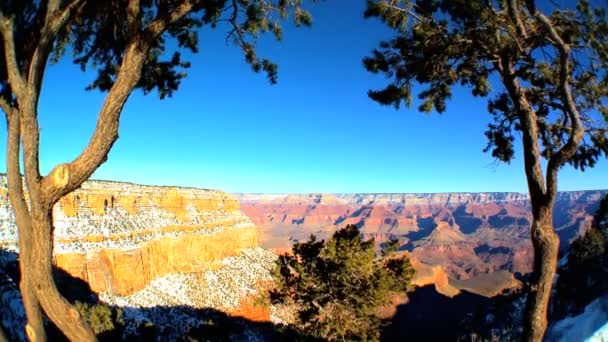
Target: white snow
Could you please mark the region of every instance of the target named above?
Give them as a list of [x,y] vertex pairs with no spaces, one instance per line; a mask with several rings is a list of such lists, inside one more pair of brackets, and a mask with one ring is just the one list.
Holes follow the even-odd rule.
[[547,336],[547,341],[558,341],[562,342],[579,341],[608,341],[608,295],[596,299],[585,308],[584,312],[576,316],[571,316],[557,322],[551,327]]
[[560,268],[566,265],[568,261],[568,257],[569,253],[566,253],[558,262],[558,268]]

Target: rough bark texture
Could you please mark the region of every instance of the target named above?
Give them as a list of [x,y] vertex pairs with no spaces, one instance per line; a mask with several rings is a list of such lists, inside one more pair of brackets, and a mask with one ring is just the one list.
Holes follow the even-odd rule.
[[[82,1],[74,0],[60,10],[60,1],[50,1],[47,5],[45,22],[27,71],[19,69],[15,49],[13,33],[13,20],[4,16],[0,10],[0,32],[3,38],[6,66],[10,84],[15,98],[15,104],[0,100],[0,105],[5,113],[8,124],[7,153],[7,167],[9,196],[14,209],[18,228],[20,253],[19,260],[21,275],[20,287],[27,316],[26,334],[31,341],[46,341],[42,312],[42,308],[54,324],[72,341],[95,341],[95,336],[85,320],[58,291],[52,275],[53,231],[52,208],[60,198],[77,188],[105,161],[112,146],[118,137],[119,118],[125,103],[140,79],[151,41],[158,39],[167,27],[187,14],[195,5],[197,1],[185,1],[166,17],[158,17],[144,30],[140,30],[139,1],[129,0],[129,26],[131,37],[120,66],[116,79],[108,94],[100,111],[96,128],[85,150],[72,162],[59,165],[47,176],[41,177],[39,169],[39,147],[38,102],[44,72],[53,41],[58,31],[74,13]],[[28,206],[19,160],[21,143],[23,147],[23,164],[29,202]]]
[[8,125],[7,158],[7,165],[9,196],[14,209],[17,223],[19,230],[19,245],[20,251],[19,260],[20,272],[21,276],[20,285],[24,306],[28,319],[28,323],[26,327],[26,334],[30,340],[37,341],[41,341],[45,339],[43,320],[38,300],[31,279],[31,270],[30,265],[33,264],[31,255],[32,247],[32,227],[24,195],[22,179],[19,169],[20,123],[20,119],[19,114],[15,109],[7,113]]
[[532,240],[534,251],[534,262],[532,287],[526,305],[524,332],[524,339],[527,341],[542,341],[548,324],[547,317],[547,313],[552,287],[554,277],[556,273],[557,261],[559,246],[559,238],[553,229],[552,216],[553,203],[551,205],[543,207],[539,217],[535,217],[531,227]]

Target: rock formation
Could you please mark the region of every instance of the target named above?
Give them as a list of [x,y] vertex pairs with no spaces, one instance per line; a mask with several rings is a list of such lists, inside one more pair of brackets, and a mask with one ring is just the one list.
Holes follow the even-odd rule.
[[[196,308],[212,308],[238,316],[260,320],[269,320],[269,309],[261,312],[250,307],[248,301],[258,290],[258,284],[270,280],[269,270],[275,257],[271,253],[258,247],[258,229],[240,209],[239,202],[232,196],[221,191],[187,188],[148,186],[106,181],[87,181],[79,189],[65,197],[54,207],[54,265],[72,276],[86,281],[94,292],[108,303],[133,307],[147,307],[161,305],[187,305]],[[15,256],[18,251],[15,221],[7,194],[6,177],[0,175],[0,249]]]
[[[260,229],[260,246],[273,250],[283,251],[296,241],[307,239],[311,233],[325,239],[337,229],[348,224],[356,224],[367,238],[374,238],[379,245],[391,238],[398,238],[403,250],[409,251],[416,260],[415,265],[420,274],[427,274],[418,281],[423,285],[431,278],[440,292],[453,295],[455,290],[450,286],[457,284],[463,289],[486,295],[498,293],[503,288],[519,284],[513,278],[514,273],[526,273],[530,271],[533,257],[529,237],[530,207],[527,193],[444,193],[424,194],[313,194],[291,195],[237,194],[243,210]],[[566,246],[570,240],[590,227],[593,213],[607,190],[560,192],[556,201],[554,220],[555,228],[562,241],[562,247]],[[505,271],[489,277],[484,275]]]

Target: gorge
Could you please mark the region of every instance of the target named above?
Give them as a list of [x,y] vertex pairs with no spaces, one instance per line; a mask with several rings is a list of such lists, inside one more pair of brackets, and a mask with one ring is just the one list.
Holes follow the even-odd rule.
[[[265,282],[270,281],[270,269],[275,257],[272,253],[258,247],[258,229],[240,209],[238,200],[222,191],[187,188],[148,186],[106,181],[87,181],[79,189],[60,200],[53,210],[55,228],[53,264],[67,276],[83,280],[102,301],[112,305],[137,309],[164,306],[168,307],[183,306],[218,310],[247,319],[269,321],[271,309],[254,307],[251,302]],[[6,269],[14,266],[18,252],[16,224],[7,194],[6,176],[0,176],[0,270],[4,278],[12,273]],[[16,279],[3,279],[0,303],[3,309],[2,316],[4,327],[17,327],[12,336],[21,340],[24,315],[20,306]],[[158,321],[158,317],[140,317],[139,310],[125,310],[126,320],[131,312],[131,321],[138,324],[150,320]],[[180,333],[184,333],[188,327],[185,320]]]
[[[158,312],[158,308],[176,308],[211,309],[255,322],[282,322],[286,314],[280,307],[256,305],[255,300],[272,283],[271,270],[278,254],[289,251],[294,242],[306,240],[312,233],[323,239],[347,224],[356,224],[365,238],[374,238],[379,248],[388,239],[397,239],[402,252],[410,256],[417,273],[414,283],[421,288],[431,284],[442,295],[453,297],[464,291],[490,298],[506,288],[519,286],[516,274],[529,272],[532,256],[528,234],[530,210],[526,195],[518,193],[365,194],[300,194],[296,195],[230,194],[221,191],[178,187],[150,186],[108,181],[87,181],[79,189],[63,198],[54,208],[54,265],[68,276],[84,281],[101,301],[123,309],[123,317],[131,327],[151,322],[183,336],[193,323],[188,310],[174,310]],[[15,221],[7,195],[6,176],[0,176],[0,302],[3,327],[22,327],[24,321],[14,268],[18,251]],[[554,221],[563,246],[588,229],[599,202],[608,190],[561,192],[557,200]],[[9,332],[17,341],[24,338],[22,331],[16,328]]]
[[[489,297],[499,293],[505,288],[518,285],[513,275],[530,272],[533,258],[529,236],[529,227],[531,216],[527,193],[413,193],[409,194],[236,194],[243,210],[260,229],[260,246],[279,252],[288,250],[293,242],[306,239],[312,234],[325,239],[334,231],[348,224],[356,224],[366,238],[375,238],[378,245],[392,238],[398,239],[402,250],[409,252],[419,273],[417,284],[422,285],[430,283],[440,284],[441,292],[447,295],[453,295],[462,289]],[[567,247],[570,240],[590,228],[594,211],[607,190],[560,192],[555,205],[554,224],[563,248]]]

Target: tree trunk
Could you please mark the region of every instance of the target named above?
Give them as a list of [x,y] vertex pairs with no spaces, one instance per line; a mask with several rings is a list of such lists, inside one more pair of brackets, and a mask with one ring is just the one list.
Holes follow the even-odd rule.
[[52,273],[52,249],[53,245],[52,228],[52,208],[46,208],[39,210],[32,211],[32,225],[34,229],[34,235],[32,253],[32,271],[30,275],[38,300],[44,311],[52,322],[64,333],[66,337],[72,341],[95,341],[96,337],[86,322],[79,313],[58,291]]
[[534,217],[531,228],[531,235],[534,251],[534,263],[533,276],[530,293],[528,295],[524,318],[524,337],[525,341],[536,342],[542,341],[547,327],[547,320],[548,308],[554,277],[556,273],[557,261],[559,246],[559,239],[553,228],[552,218],[553,202],[544,206],[539,210],[534,210],[535,204],[533,203],[533,211],[539,213],[538,217]]
[[31,231],[27,232],[28,228],[19,230],[19,261],[20,275],[21,279],[19,284],[23,303],[27,318],[26,335],[30,341],[45,341],[45,337],[44,324],[41,309],[39,303],[33,284],[31,272],[35,263],[32,254],[32,236]]
[[21,129],[20,114],[17,110],[12,110],[7,113],[8,128],[7,137],[7,157],[6,161],[7,165],[8,191],[9,198],[13,208],[18,229],[19,243],[19,248],[20,288],[23,302],[28,321],[25,330],[27,338],[32,341],[45,341],[45,336],[44,326],[41,309],[35,292],[31,278],[32,265],[34,264],[32,257],[33,231],[31,223],[31,219],[25,198],[23,180],[20,171],[19,159],[20,151],[20,133]]

